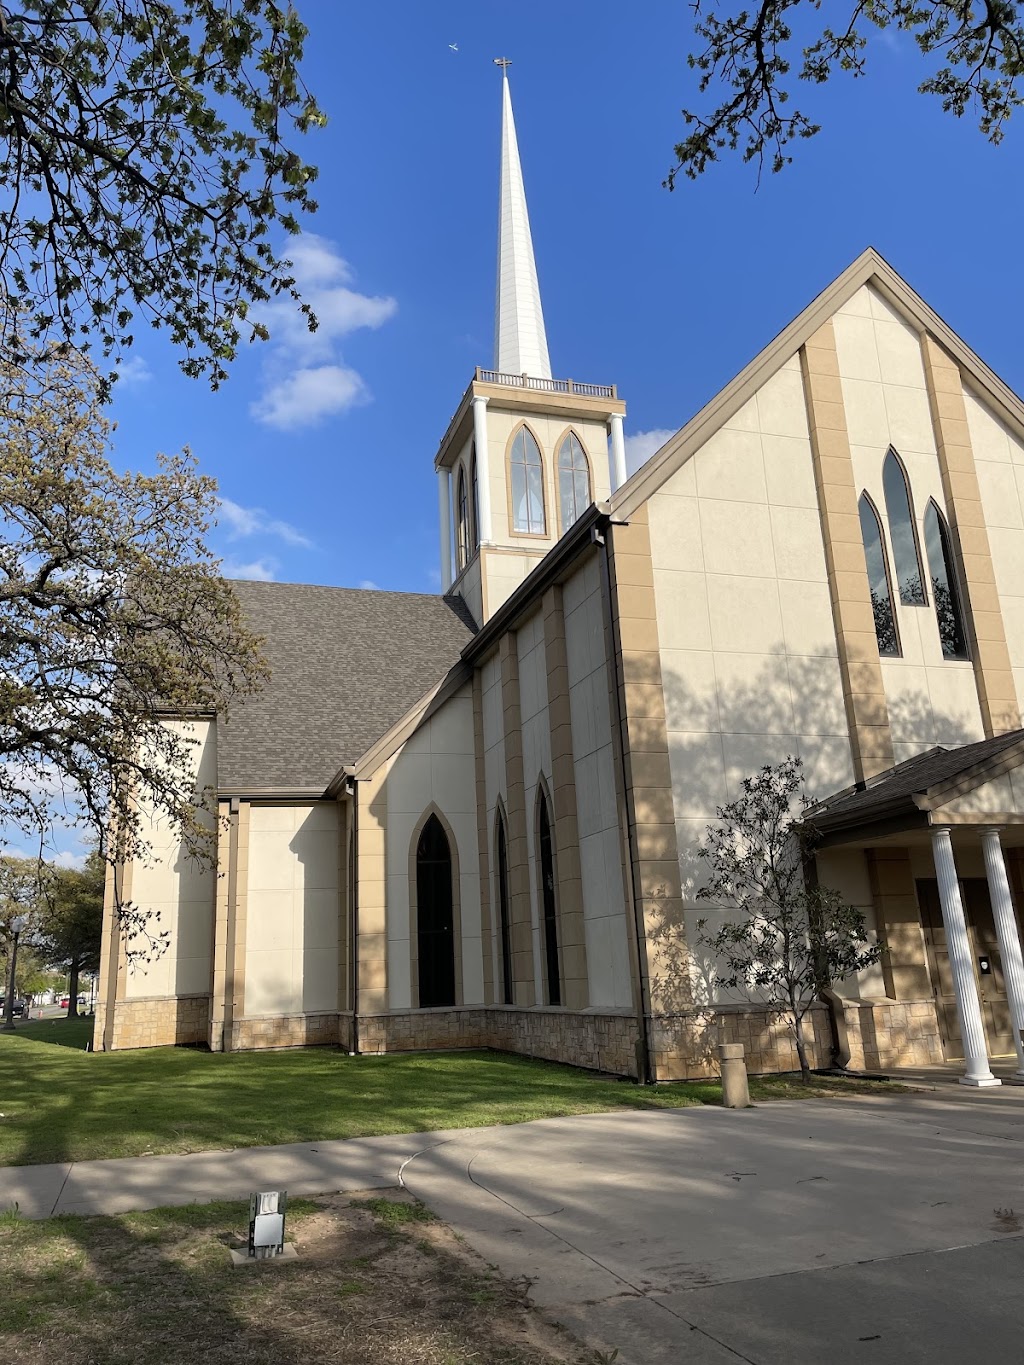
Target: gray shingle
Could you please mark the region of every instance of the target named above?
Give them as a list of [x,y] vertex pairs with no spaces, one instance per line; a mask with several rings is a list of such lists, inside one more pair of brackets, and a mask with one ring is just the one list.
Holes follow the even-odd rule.
[[236,705],[218,733],[218,769],[220,790],[325,788],[343,765],[353,763],[454,666],[474,630],[462,601],[438,596],[292,584],[239,581],[233,583],[252,629],[264,637],[273,677],[261,694]]

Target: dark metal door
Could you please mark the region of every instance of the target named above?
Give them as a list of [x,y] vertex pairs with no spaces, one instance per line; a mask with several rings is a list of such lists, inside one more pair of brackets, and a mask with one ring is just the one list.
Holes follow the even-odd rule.
[[455,973],[451,854],[447,838],[438,818],[431,814],[420,836],[416,854],[418,979],[420,1008],[455,1005]]
[[561,1005],[561,998],[553,856],[551,833],[546,799],[542,793],[540,799],[538,822],[545,945],[545,957],[549,1005],[556,1006]]

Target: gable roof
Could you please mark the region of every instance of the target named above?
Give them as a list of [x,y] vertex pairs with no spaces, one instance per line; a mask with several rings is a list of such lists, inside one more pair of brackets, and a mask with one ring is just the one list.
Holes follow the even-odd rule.
[[753,360],[615,492],[611,500],[612,515],[626,518],[670,477],[732,417],[806,343],[808,339],[862,287],[871,284],[919,334],[930,333],[952,356],[962,371],[982,394],[987,396],[1013,428],[1024,440],[1024,403],[927,304],[875,249],[869,247],[779,334]]
[[884,821],[903,820],[927,826],[930,813],[955,797],[981,786],[1011,769],[1024,765],[1024,730],[1019,729],[980,741],[951,749],[935,747],[877,775],[865,784],[847,788],[820,802],[807,811],[808,820],[826,837],[841,834],[851,838],[856,830]]
[[473,635],[473,624],[460,598],[295,584],[237,581],[233,584],[251,628],[263,637],[273,676],[261,694],[238,703],[218,728],[218,783],[221,793],[321,795],[342,766],[354,763],[457,663],[462,649]]

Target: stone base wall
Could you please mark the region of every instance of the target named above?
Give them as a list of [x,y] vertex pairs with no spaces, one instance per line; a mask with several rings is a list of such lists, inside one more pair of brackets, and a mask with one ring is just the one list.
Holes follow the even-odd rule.
[[351,1016],[347,1014],[321,1013],[289,1016],[269,1016],[235,1020],[232,1025],[230,1046],[232,1051],[273,1049],[314,1046],[350,1046],[351,1032]]
[[[210,999],[208,995],[174,998],[145,998],[119,1001],[114,1004],[110,1050],[206,1043],[208,1039]],[[94,1050],[102,1050],[104,1043],[104,1011],[98,1010],[94,1029]]]
[[835,996],[841,1062],[853,1070],[883,1070],[895,1067],[927,1066],[944,1063],[944,1054],[934,1000],[899,1001],[887,1000],[851,1000]]
[[[799,1070],[794,1034],[785,1019],[760,1008],[740,1006],[668,1016],[655,1016],[651,1025],[651,1052],[655,1075],[659,1082],[709,1078],[720,1075],[716,1047],[723,1043],[743,1044],[748,1073],[765,1074]],[[826,1067],[831,1064],[832,1038],[828,1008],[823,1005],[814,1005],[803,1018],[803,1029],[811,1068]]]
[[489,1048],[624,1075],[636,1075],[636,1020],[631,1014],[578,1012],[548,1008],[463,1007],[359,1017],[359,1051],[379,1053],[437,1049]]

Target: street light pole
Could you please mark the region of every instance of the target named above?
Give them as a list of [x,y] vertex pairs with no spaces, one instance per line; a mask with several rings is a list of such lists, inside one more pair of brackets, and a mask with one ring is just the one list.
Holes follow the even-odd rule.
[[18,916],[11,921],[12,944],[10,954],[8,978],[2,1031],[15,1031],[13,1016],[15,989],[15,977],[19,936],[26,923],[26,917]]

